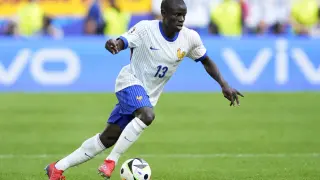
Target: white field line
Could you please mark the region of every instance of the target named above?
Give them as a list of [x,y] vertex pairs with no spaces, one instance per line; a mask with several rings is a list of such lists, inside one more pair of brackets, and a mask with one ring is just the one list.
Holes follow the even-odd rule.
[[[135,155],[135,157],[148,158],[269,158],[267,157],[274,158],[292,158],[296,157],[301,158],[299,157],[316,158],[320,158],[320,153],[295,153],[291,154],[287,153],[274,153],[276,154],[268,153],[264,153],[262,154],[145,154]],[[0,154],[0,159],[12,159],[16,158],[31,159],[36,159],[57,158],[61,158],[67,155],[67,154],[63,155],[59,154],[34,154],[30,155],[16,154]],[[128,157],[130,155],[124,155],[124,157]],[[105,155],[98,155],[101,156],[107,156]]]

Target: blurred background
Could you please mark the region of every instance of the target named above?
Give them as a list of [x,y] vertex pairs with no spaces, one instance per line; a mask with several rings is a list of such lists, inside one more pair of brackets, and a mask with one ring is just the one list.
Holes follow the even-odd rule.
[[[155,109],[157,116],[156,120],[135,145],[125,154],[120,163],[128,158],[137,157],[145,158],[151,165],[153,172],[153,179],[162,180],[174,179],[243,180],[255,179],[268,180],[318,180],[320,172],[320,132],[319,109],[320,93],[320,0],[185,0],[188,10],[185,25],[199,32],[211,58],[216,62],[227,81],[245,95],[239,108],[231,108],[220,92],[220,87],[207,74],[200,63],[195,63],[188,58],[184,59],[176,73],[169,81]],[[39,180],[45,177],[42,169],[50,162],[55,161],[74,150],[87,138],[102,130],[110,113],[117,102],[114,93],[115,80],[121,68],[130,62],[130,52],[127,50],[113,56],[103,48],[107,39],[117,37],[141,20],[161,19],[160,10],[161,0],[0,0],[0,93],[0,180],[25,179]],[[105,154],[66,173],[68,179],[99,179],[95,171]]]
[[[108,36],[121,34],[133,25],[141,20],[161,19],[160,8],[161,0],[49,0],[0,0],[0,34],[7,36],[49,36],[57,38],[73,36],[102,35]],[[188,12],[185,25],[196,30],[203,35],[238,36],[255,35],[253,36],[270,35],[295,36],[319,36],[319,24],[320,12],[319,8],[320,0],[266,0],[262,1],[258,0],[185,0],[188,7]]]
[[[0,59],[2,64],[0,80],[0,91],[113,91],[115,79],[121,67],[129,62],[129,51],[123,52],[116,56],[112,56],[104,50],[104,44],[107,39],[117,37],[141,20],[161,19],[160,8],[161,0],[0,0],[0,7]],[[210,56],[217,62],[223,73],[232,84],[245,91],[318,90],[320,82],[320,73],[318,69],[320,44],[320,0],[185,0],[188,8],[185,25],[199,32]],[[176,76],[165,89],[171,91],[210,91],[218,89],[199,67],[187,60]]]

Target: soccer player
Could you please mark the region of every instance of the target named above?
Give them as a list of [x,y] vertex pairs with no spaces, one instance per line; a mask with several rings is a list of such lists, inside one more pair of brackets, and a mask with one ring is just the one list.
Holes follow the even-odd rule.
[[162,21],[155,20],[149,21],[142,21],[138,23],[127,32],[115,40],[111,39],[106,42],[105,47],[111,54],[116,54],[123,50],[130,48],[131,52],[131,60],[130,64],[122,68],[117,78],[115,90],[118,101],[108,120],[108,124],[103,132],[92,137],[83,142],[81,146],[69,155],[58,161],[50,164],[46,168],[47,174],[50,180],[60,180],[65,178],[62,173],[69,168],[85,162],[91,159],[108,148],[114,145],[113,149],[109,155],[98,169],[98,172],[106,179],[110,178],[113,171],[121,155],[137,140],[144,130],[152,123],[155,118],[153,108],[156,104],[161,93],[165,85],[176,70],[181,61],[184,57],[188,57],[192,59],[196,62],[201,62],[204,68],[211,77],[218,82],[222,89],[223,96],[231,102],[230,105],[239,105],[239,101],[238,96],[244,96],[235,89],[231,88],[223,78],[214,62],[208,57],[204,46],[198,33],[193,30],[184,27],[185,16],[187,12],[187,8],[183,0],[163,0],[161,5]]

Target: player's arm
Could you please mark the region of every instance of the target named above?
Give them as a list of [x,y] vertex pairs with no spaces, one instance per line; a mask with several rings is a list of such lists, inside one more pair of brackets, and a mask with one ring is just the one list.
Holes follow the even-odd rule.
[[235,105],[235,100],[238,106],[240,104],[238,96],[244,97],[240,92],[235,89],[230,87],[226,81],[225,81],[220,72],[219,69],[215,63],[211,60],[209,56],[205,56],[201,61],[205,69],[210,76],[219,83],[220,87],[221,86],[224,97],[231,101],[230,106],[233,105]]
[[117,40],[113,39],[109,39],[105,44],[105,47],[110,53],[115,54],[119,53],[120,51],[124,49],[124,41],[120,38],[116,39]]
[[228,84],[224,79],[221,74],[216,64],[211,60],[209,56],[205,56],[203,60],[201,62],[203,65],[208,74],[215,80],[218,82],[221,87],[225,87],[229,85]]
[[143,38],[146,34],[146,26],[148,25],[148,21],[141,21],[138,23],[126,32],[116,39],[110,39],[106,42],[105,47],[110,53],[115,54],[116,54],[125,49],[130,48],[136,48],[138,47],[142,44],[142,40]]
[[189,57],[197,62],[202,62],[204,68],[211,77],[218,82],[222,89],[222,90],[224,97],[231,101],[230,106],[232,105],[236,105],[235,100],[238,105],[240,104],[239,102],[238,95],[243,97],[243,95],[235,89],[230,87],[226,81],[225,81],[220,72],[216,64],[211,60],[207,54],[205,46],[204,46],[198,33],[194,31],[190,31],[190,40],[189,44],[190,44],[192,48],[191,49],[188,53],[188,57]]

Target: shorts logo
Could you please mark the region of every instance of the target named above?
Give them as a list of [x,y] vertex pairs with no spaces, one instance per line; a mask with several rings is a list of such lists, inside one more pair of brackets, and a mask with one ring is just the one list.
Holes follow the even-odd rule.
[[141,96],[137,96],[136,99],[140,101],[144,98]]

